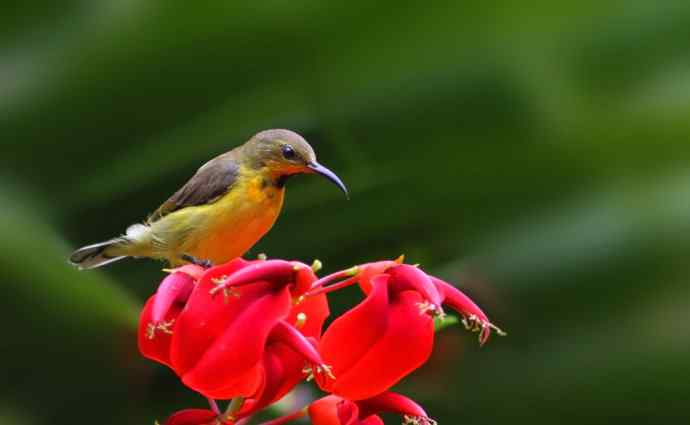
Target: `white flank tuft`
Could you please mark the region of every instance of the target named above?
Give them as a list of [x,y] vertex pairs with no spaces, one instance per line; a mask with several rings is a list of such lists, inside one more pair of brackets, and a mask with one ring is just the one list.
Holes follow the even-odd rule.
[[126,229],[126,237],[131,240],[136,240],[141,238],[144,234],[148,232],[149,227],[143,224],[138,223],[130,226]]

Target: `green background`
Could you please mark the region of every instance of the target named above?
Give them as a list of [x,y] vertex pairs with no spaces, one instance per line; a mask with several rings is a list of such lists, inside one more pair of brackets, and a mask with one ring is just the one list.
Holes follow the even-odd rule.
[[[0,423],[15,425],[68,424],[149,424],[182,407],[204,407],[204,400],[179,384],[169,371],[138,356],[134,332],[139,308],[161,279],[161,263],[129,260],[97,271],[79,272],[65,262],[72,248],[112,237],[156,208],[206,160],[239,144],[261,129],[283,127],[299,131],[314,145],[321,162],[336,171],[351,188],[350,202],[322,178],[300,177],[290,181],[284,211],[275,228],[249,254],[323,261],[325,273],[360,262],[407,254],[408,260],[464,288],[508,334],[479,349],[475,336],[455,326],[440,332],[432,361],[397,388],[420,402],[441,424],[636,424],[687,423],[690,419],[690,310],[690,3],[686,1],[546,1],[328,2],[312,0],[245,2],[24,0],[3,2],[0,17],[0,322]],[[337,312],[355,303],[359,293],[350,289],[332,300]]]

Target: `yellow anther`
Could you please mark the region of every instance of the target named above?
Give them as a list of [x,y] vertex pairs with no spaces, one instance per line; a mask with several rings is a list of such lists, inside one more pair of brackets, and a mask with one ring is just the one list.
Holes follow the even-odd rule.
[[322,373],[334,380],[336,379],[334,375],[330,366],[323,364],[322,365],[318,365],[316,368],[316,373]]
[[155,335],[155,331],[156,327],[153,323],[148,323],[146,329],[146,335],[147,339],[153,339]]
[[312,368],[308,366],[306,366],[302,369],[302,373],[308,376],[304,379],[308,382],[314,379],[314,376]]
[[323,265],[321,261],[317,259],[315,259],[312,264],[311,267],[313,272],[316,273],[322,269]]
[[307,319],[307,315],[303,312],[297,313],[295,326],[297,329],[301,329],[304,325],[305,324]]

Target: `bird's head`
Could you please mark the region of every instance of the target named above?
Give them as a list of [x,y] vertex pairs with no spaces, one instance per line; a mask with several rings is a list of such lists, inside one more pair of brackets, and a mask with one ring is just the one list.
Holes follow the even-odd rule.
[[278,184],[283,184],[288,177],[298,174],[319,174],[332,182],[348,195],[347,188],[337,175],[317,162],[315,152],[303,137],[293,131],[281,129],[264,130],[252,137],[243,148],[243,152],[250,165],[255,168],[265,169]]

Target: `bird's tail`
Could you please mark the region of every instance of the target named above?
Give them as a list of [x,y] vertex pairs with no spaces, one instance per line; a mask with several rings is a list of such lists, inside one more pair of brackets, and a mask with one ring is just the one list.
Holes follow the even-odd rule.
[[129,227],[125,235],[102,242],[85,246],[78,249],[71,254],[70,259],[71,263],[81,269],[91,269],[103,266],[122,259],[132,255],[131,250],[133,246],[149,228],[142,224],[136,224]]
[[100,267],[122,259],[128,256],[117,256],[109,255],[108,252],[111,248],[123,243],[126,243],[126,239],[122,237],[118,237],[110,240],[82,247],[73,252],[70,257],[70,262],[80,269],[90,269]]

